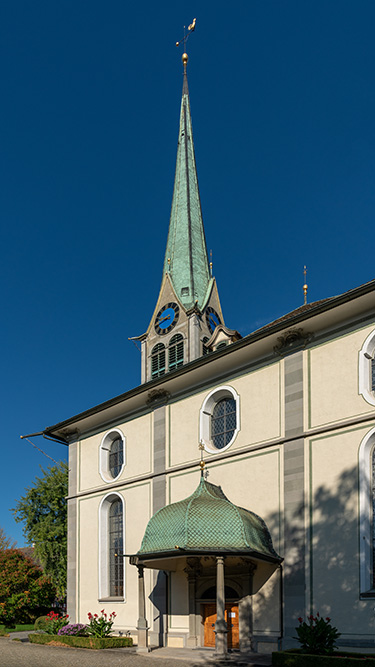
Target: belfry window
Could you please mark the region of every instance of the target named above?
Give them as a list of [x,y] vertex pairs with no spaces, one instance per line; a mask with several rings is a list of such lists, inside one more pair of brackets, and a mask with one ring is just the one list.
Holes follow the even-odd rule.
[[108,538],[109,558],[109,596],[122,597],[124,592],[123,560],[123,508],[121,499],[116,499],[112,501],[109,510],[109,517],[108,526],[109,534]]
[[162,343],[158,343],[152,350],[151,355],[151,377],[156,378],[161,376],[165,374],[165,347]]
[[180,334],[175,334],[171,339],[169,345],[169,354],[168,358],[169,362],[169,371],[172,371],[183,365],[184,361],[184,347],[183,336]]
[[202,340],[202,355],[204,356],[210,353],[210,349],[207,347],[207,343],[209,339],[208,337],[204,337]]
[[213,444],[216,449],[224,449],[232,439],[236,428],[236,401],[232,398],[222,398],[214,407],[211,419],[211,439]]

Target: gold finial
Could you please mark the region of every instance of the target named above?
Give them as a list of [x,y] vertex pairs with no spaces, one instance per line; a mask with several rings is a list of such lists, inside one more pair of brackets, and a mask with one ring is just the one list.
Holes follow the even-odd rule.
[[308,286],[306,282],[306,278],[307,270],[306,266],[304,266],[304,283],[303,287],[304,301],[304,305],[308,304],[307,303],[307,294]]
[[203,459],[204,444],[202,440],[200,440],[199,445],[198,447],[201,453],[201,457],[199,465],[200,466],[201,474],[201,478],[203,478],[204,474],[205,463]]
[[213,261],[212,263],[212,248],[210,251],[210,262],[209,267],[210,265],[210,272],[212,278]]
[[184,52],[182,56],[182,60],[184,68],[185,69],[187,65],[188,60],[188,56],[186,52],[186,43],[191,33],[195,30],[196,22],[196,18],[194,18],[192,23],[188,26],[188,28],[187,33],[184,25],[184,36],[182,40],[176,42],[177,47],[181,45],[182,44],[184,48]]

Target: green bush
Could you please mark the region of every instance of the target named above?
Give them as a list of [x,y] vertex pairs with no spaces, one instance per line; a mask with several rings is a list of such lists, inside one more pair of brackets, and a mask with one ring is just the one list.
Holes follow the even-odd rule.
[[298,637],[294,637],[301,643],[301,649],[303,653],[320,655],[331,654],[336,647],[336,641],[340,635],[336,628],[331,625],[329,617],[324,618],[320,616],[318,611],[315,617],[311,614],[308,618],[308,622],[304,621],[302,617],[298,618],[300,625],[296,629]]
[[51,642],[57,642],[62,645],[82,648],[95,649],[117,648],[124,647],[130,647],[134,644],[132,638],[128,637],[110,637],[104,638],[90,637],[68,636],[37,634],[29,634],[29,640],[31,643],[42,644],[48,644]]
[[44,630],[46,625],[47,620],[47,616],[45,615],[46,616],[41,616],[36,619],[34,625],[34,629],[37,630]]

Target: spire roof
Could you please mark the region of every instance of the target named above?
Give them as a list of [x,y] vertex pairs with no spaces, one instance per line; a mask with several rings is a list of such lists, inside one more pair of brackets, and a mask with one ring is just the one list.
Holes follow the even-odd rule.
[[184,73],[177,155],[174,187],[168,237],[163,273],[168,273],[177,296],[185,308],[189,309],[197,302],[198,306],[202,309],[211,279],[203,223],[195,159],[186,67],[187,57],[184,63]]

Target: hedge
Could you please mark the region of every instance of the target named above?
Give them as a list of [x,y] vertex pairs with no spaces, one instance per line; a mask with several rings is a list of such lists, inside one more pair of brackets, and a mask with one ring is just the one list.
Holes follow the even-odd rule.
[[99,649],[129,647],[133,645],[133,641],[131,637],[114,637],[100,638],[92,637],[51,635],[38,633],[29,635],[29,640],[31,643],[42,644],[48,644],[52,642],[57,642],[62,645],[80,648]]
[[375,667],[375,655],[357,653],[337,652],[331,655],[317,655],[305,654],[291,650],[289,651],[272,653],[272,667],[360,667]]

